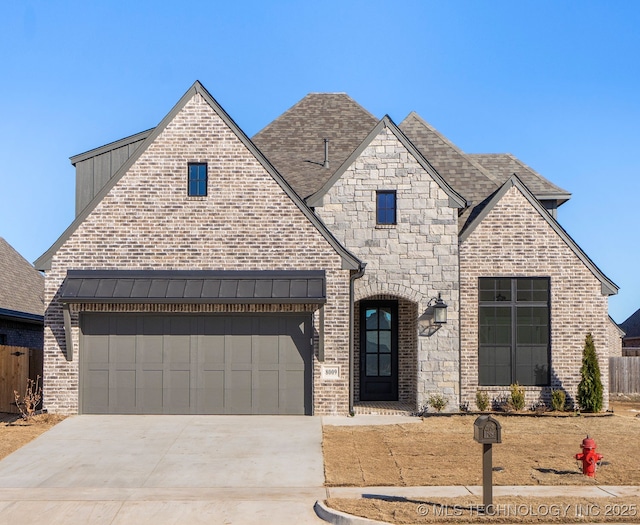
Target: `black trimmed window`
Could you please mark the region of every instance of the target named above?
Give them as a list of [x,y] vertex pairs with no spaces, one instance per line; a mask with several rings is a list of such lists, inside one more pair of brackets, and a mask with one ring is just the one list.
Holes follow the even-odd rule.
[[207,163],[188,163],[188,196],[207,196]]
[[548,278],[479,278],[479,346],[478,361],[479,385],[502,386],[518,383],[527,386],[546,386],[550,384],[550,316],[549,297],[550,282]]
[[376,204],[376,223],[380,225],[391,225],[396,224],[396,192],[385,190],[383,191],[377,191],[376,196],[377,203]]

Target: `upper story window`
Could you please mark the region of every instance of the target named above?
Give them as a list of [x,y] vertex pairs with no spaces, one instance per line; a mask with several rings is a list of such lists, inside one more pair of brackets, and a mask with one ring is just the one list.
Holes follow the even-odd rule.
[[550,384],[550,355],[549,278],[479,278],[479,333],[478,368],[480,385],[501,386],[516,383],[531,386],[544,386]]
[[376,222],[378,225],[391,225],[396,224],[396,191],[386,191],[377,191]]
[[188,196],[207,196],[207,163],[188,163]]

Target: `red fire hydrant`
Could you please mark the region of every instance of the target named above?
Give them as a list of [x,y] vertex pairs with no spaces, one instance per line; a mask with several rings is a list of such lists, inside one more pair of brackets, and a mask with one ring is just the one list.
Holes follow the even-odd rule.
[[582,452],[575,455],[576,460],[582,461],[582,471],[584,475],[594,478],[596,473],[597,463],[604,457],[595,451],[596,447],[595,441],[587,435],[587,436],[582,442],[581,449],[582,447]]

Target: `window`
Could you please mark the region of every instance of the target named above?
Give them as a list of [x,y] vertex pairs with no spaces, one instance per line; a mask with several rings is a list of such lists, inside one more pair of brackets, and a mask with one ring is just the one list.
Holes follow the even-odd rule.
[[7,338],[6,334],[0,334],[0,345],[6,345],[7,343]]
[[207,163],[190,163],[188,166],[188,196],[207,196]]
[[377,211],[376,220],[377,224],[388,225],[396,224],[396,191],[377,191]]
[[550,384],[549,374],[550,336],[549,309],[549,278],[479,278],[479,384],[495,386],[508,385],[516,382],[526,386],[544,386]]

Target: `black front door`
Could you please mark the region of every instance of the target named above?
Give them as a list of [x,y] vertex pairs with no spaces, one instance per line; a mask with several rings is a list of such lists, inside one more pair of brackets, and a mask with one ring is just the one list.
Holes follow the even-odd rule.
[[397,315],[398,309],[396,301],[361,301],[360,306],[360,401],[398,401],[398,366]]

